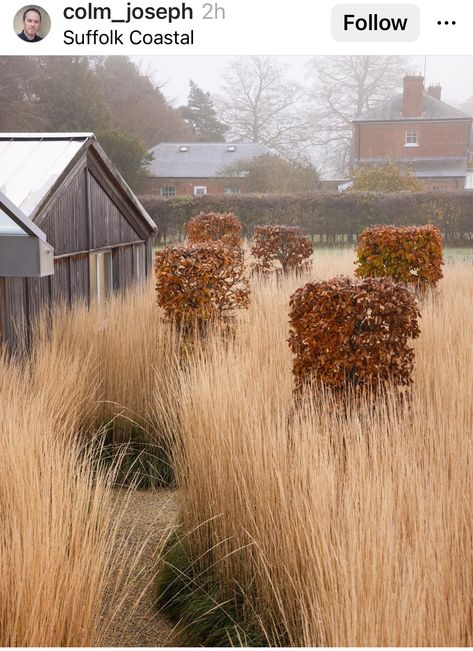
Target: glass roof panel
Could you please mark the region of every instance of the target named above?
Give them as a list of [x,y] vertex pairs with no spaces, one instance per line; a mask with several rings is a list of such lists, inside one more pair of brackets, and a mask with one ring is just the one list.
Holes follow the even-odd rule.
[[10,218],[0,207],[0,236],[11,235],[23,235],[27,236],[27,233]]
[[0,141],[0,189],[26,216],[30,216],[36,207],[45,196],[82,146],[87,137],[80,140],[71,140],[67,139],[59,140],[36,140],[15,139]]

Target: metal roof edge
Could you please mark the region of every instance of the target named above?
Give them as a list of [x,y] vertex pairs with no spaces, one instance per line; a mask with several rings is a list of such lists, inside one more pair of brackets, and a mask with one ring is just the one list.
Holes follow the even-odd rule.
[[33,133],[25,132],[2,132],[0,135],[0,141],[21,140],[83,140],[90,138],[95,138],[94,132],[65,132],[49,133],[47,132],[43,133],[31,132]]
[[19,226],[26,231],[29,236],[37,237],[39,239],[46,242],[46,234],[14,204],[10,200],[7,196],[0,191],[0,206],[9,217]]

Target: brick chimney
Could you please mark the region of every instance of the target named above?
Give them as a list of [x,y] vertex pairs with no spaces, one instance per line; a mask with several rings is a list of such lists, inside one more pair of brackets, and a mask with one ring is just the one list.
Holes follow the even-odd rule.
[[403,117],[407,118],[414,117],[421,117],[422,113],[422,101],[424,86],[424,80],[422,76],[412,75],[406,75],[403,80],[404,87],[403,88]]
[[434,85],[430,84],[428,88],[428,94],[436,99],[440,101],[441,99],[441,93],[442,87],[438,84]]

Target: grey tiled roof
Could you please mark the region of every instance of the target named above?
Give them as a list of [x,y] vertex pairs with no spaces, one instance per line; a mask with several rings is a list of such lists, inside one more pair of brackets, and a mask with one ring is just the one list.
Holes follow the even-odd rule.
[[425,119],[433,120],[436,119],[471,119],[471,116],[433,97],[426,93],[423,93],[422,104],[422,115],[416,118],[404,118],[402,113],[403,107],[403,95],[399,94],[387,102],[382,104],[363,114],[354,120],[354,122],[389,121]]
[[[232,164],[247,161],[263,155],[274,154],[269,148],[259,143],[162,143],[149,150],[154,157],[148,168],[151,176],[166,178],[205,178],[221,176],[224,169]],[[235,151],[228,151],[228,147],[236,147]],[[181,147],[187,147],[188,151],[181,151]]]
[[[434,158],[408,159],[396,161],[411,168],[417,177],[422,178],[466,177],[467,167],[467,163],[466,158],[448,157],[443,158]],[[368,159],[356,162],[356,166],[363,166],[373,164],[380,164],[390,161],[379,159]]]

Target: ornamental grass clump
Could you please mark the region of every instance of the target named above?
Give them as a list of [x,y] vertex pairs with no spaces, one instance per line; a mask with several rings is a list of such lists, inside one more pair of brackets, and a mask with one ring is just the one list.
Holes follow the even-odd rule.
[[407,287],[385,278],[355,281],[343,276],[331,280],[310,282],[295,292],[290,299],[290,330],[289,345],[294,356],[293,365],[296,393],[313,381],[338,392],[367,388],[374,391],[389,384],[404,387],[412,383],[412,375],[414,363],[414,351],[408,340],[418,338],[420,332],[418,321],[420,314],[414,293]]
[[228,326],[234,319],[236,309],[247,308],[249,304],[249,282],[245,275],[244,254],[240,247],[228,247],[218,242],[208,242],[187,247],[183,246],[169,247],[157,252],[155,259],[156,289],[158,305],[163,309],[167,319],[175,323],[184,334],[205,334],[211,324],[223,326]]
[[[166,567],[174,572],[173,594],[186,610],[180,630],[188,630],[189,592],[202,587],[194,582],[197,575],[214,601],[204,609],[207,614],[220,606],[232,615],[237,591],[245,596],[245,610],[259,620],[273,647],[472,647],[473,557],[473,442],[471,314],[473,283],[471,263],[457,261],[447,263],[442,291],[422,302],[422,333],[415,341],[415,368],[409,401],[399,401],[393,391],[366,406],[362,399],[335,409],[329,392],[314,386],[294,411],[291,353],[286,343],[288,298],[301,284],[291,276],[254,279],[251,305],[230,343],[215,336],[191,364],[182,366],[176,400],[179,407],[180,438],[174,460],[179,485],[181,561],[175,555],[165,555]],[[324,281],[352,269],[352,253],[347,251],[320,252],[316,271]],[[212,579],[219,588],[218,597],[208,589]],[[202,609],[193,620],[198,627]],[[280,626],[287,635],[276,635]],[[168,604],[172,594],[163,595]]]
[[241,239],[242,225],[239,219],[231,212],[225,213],[205,213],[201,212],[186,223],[184,227],[188,238],[188,243],[191,245],[200,243],[220,241],[231,247],[241,246]]
[[310,258],[313,251],[311,242],[303,234],[302,230],[297,226],[258,226],[254,232],[251,244],[251,254],[257,259],[253,267],[254,271],[258,273],[279,272],[286,274],[290,272],[301,272],[308,269],[311,264]]
[[439,229],[431,224],[423,226],[376,226],[368,228],[361,234],[357,250],[357,268],[354,274],[360,278],[389,276],[396,281],[412,285],[422,292],[429,288],[433,288],[443,276],[442,269],[443,262],[441,237]]

